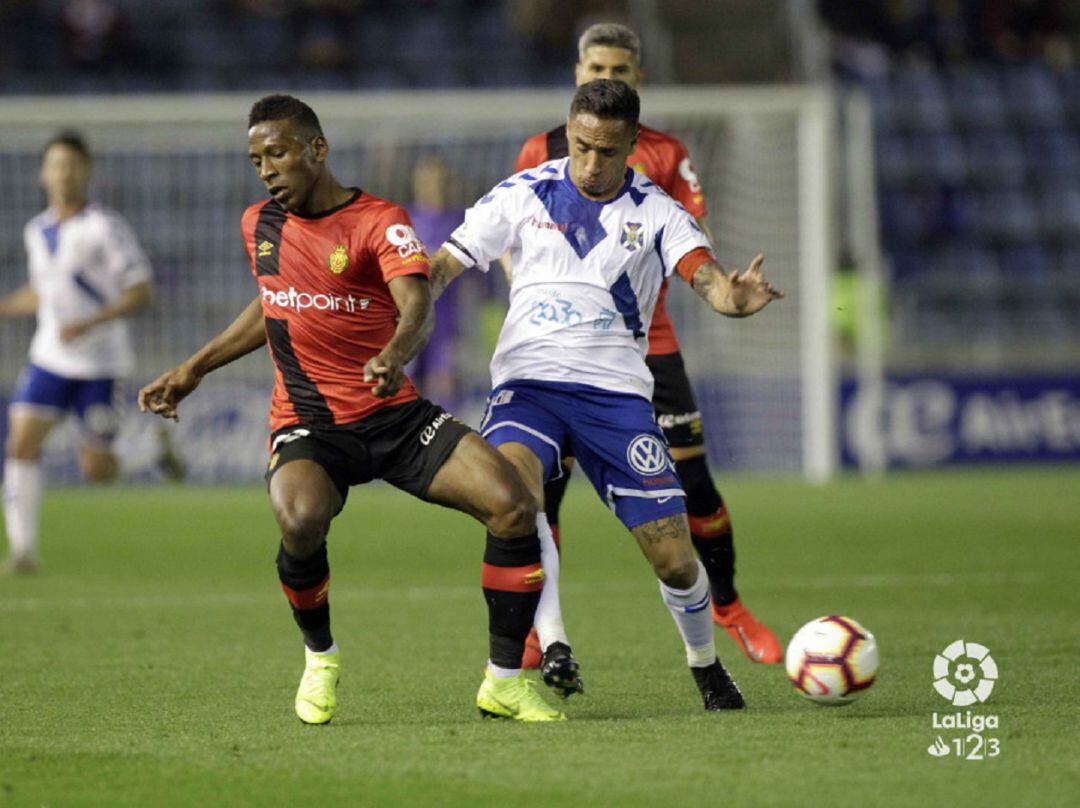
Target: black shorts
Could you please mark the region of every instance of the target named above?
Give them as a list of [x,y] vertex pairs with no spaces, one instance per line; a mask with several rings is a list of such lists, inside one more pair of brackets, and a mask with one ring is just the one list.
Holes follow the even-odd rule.
[[337,488],[344,504],[349,487],[381,479],[424,500],[433,477],[462,439],[474,431],[437,405],[423,398],[381,410],[366,418],[350,424],[327,426],[295,425],[277,430],[271,436],[271,455],[265,476],[268,485],[275,472],[288,462],[299,459],[313,460],[324,468]]
[[702,421],[686,371],[681,353],[650,355],[646,357],[646,363],[654,378],[653,404],[657,422],[671,448],[690,448],[704,445],[704,439]]

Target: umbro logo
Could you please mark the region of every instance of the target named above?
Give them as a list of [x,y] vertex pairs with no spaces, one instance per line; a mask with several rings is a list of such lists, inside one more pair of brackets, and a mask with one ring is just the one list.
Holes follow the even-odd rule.
[[258,257],[267,257],[271,255],[275,245],[271,242],[265,240],[258,244]]

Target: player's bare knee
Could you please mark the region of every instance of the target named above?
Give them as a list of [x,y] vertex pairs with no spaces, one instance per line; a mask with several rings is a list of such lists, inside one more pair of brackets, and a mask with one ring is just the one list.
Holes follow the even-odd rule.
[[81,470],[83,475],[86,480],[95,484],[107,484],[116,480],[119,471],[117,462],[112,458],[106,460],[100,459],[83,460]]
[[658,578],[666,585],[674,589],[683,590],[689,589],[695,585],[699,572],[697,562],[693,557],[685,558],[677,556],[654,560],[653,564],[654,570]]
[[17,460],[34,461],[39,459],[41,454],[41,443],[13,430],[9,435],[5,444],[5,456],[10,459]]
[[285,502],[274,502],[274,511],[282,536],[286,551],[291,555],[302,558],[312,554],[319,548],[325,539],[332,516],[330,505],[305,497],[295,497]]
[[514,537],[528,535],[536,529],[536,517],[539,505],[536,499],[519,481],[514,483],[503,482],[493,487],[491,492],[490,515],[486,521],[486,525],[491,533],[500,537]]
[[79,459],[80,471],[84,479],[93,484],[105,484],[113,482],[119,474],[119,463],[117,457],[110,451],[91,446],[81,448]]

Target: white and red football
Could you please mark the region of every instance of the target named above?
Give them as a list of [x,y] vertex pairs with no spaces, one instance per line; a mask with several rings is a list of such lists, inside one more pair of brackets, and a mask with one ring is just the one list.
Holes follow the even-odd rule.
[[822,705],[842,705],[850,703],[861,695],[874,683],[879,664],[879,654],[875,638],[864,626],[849,617],[839,616],[825,616],[807,623],[793,636],[786,651],[785,664],[788,677],[796,689],[808,699]]

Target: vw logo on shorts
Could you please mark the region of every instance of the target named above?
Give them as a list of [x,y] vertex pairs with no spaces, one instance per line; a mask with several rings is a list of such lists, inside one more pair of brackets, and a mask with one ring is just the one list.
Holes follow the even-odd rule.
[[652,435],[642,434],[632,440],[627,450],[627,459],[631,467],[640,474],[647,475],[656,475],[665,469],[667,462],[667,453],[662,443]]

